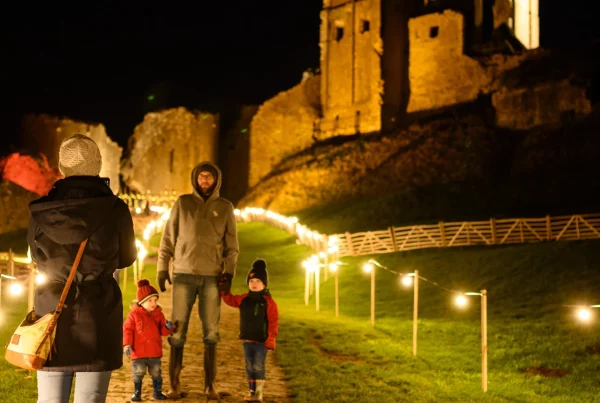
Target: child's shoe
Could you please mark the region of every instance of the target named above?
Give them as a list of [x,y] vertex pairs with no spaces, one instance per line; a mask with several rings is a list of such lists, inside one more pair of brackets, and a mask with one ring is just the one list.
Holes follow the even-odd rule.
[[264,380],[256,380],[256,389],[254,395],[254,400],[252,401],[257,401],[261,402],[263,399]]
[[156,400],[167,400],[167,396],[165,396],[162,392],[162,379],[153,379],[153,383],[154,391],[153,398]]
[[248,394],[244,397],[244,400],[247,401],[256,401],[254,400],[254,396],[255,392],[253,390],[249,390]]
[[134,382],[134,393],[131,398],[131,401],[134,402],[138,402],[142,401],[141,394],[142,383],[140,382]]

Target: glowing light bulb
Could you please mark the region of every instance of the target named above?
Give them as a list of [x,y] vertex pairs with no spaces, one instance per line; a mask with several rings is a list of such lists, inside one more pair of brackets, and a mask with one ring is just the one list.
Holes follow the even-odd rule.
[[36,284],[41,285],[39,284],[44,284],[47,280],[47,279],[46,275],[42,274],[43,273],[38,273],[36,276]]
[[330,263],[329,266],[329,270],[333,272],[336,272],[338,270],[338,266],[337,263]]
[[455,300],[456,304],[461,307],[462,307],[466,306],[467,302],[467,298],[465,296],[461,295],[459,295]]
[[324,259],[326,256],[325,252],[319,252],[319,258]]
[[366,263],[363,267],[363,271],[367,273],[371,273],[374,269],[374,265],[371,263]]
[[309,261],[306,260],[301,263],[301,264],[304,269],[308,269],[310,264]]
[[135,213],[137,214],[141,214],[142,210],[140,207],[136,207],[135,209]]
[[577,317],[581,320],[586,322],[590,320],[591,318],[591,312],[589,309],[585,308],[582,308],[577,311]]
[[413,284],[413,280],[412,277],[408,276],[403,276],[401,280],[402,284],[407,287],[411,286]]
[[9,288],[9,293],[12,295],[16,296],[20,295],[23,291],[23,286],[19,283],[12,283]]

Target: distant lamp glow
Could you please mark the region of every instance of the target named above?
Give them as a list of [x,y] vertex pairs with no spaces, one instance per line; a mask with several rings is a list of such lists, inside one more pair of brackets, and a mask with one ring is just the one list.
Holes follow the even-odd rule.
[[413,280],[412,277],[408,276],[403,276],[401,280],[403,286],[409,287],[413,284]]
[[19,283],[12,283],[9,288],[9,293],[14,296],[17,296],[22,294],[23,290],[23,286]]
[[371,263],[366,263],[363,267],[363,271],[366,273],[371,273],[374,269],[374,265]]
[[461,295],[460,294],[457,298],[456,296],[455,302],[458,306],[462,307],[466,306],[467,302],[467,298],[465,296]]
[[147,253],[146,249],[144,248],[142,249],[140,249],[138,253],[138,259],[142,260],[146,257]]
[[135,209],[135,213],[137,214],[141,214],[142,210],[140,207],[136,207]]
[[45,283],[47,280],[47,279],[46,275],[42,274],[43,273],[38,273],[36,276],[36,284],[40,285]]
[[338,269],[338,264],[336,263],[330,263],[329,266],[329,270],[332,272],[336,272]]
[[577,317],[582,321],[586,322],[590,321],[591,317],[591,311],[587,308],[582,308],[577,311]]
[[310,263],[308,260],[306,260],[301,263],[303,264],[301,264],[304,269],[309,269]]
[[319,258],[324,259],[326,256],[325,252],[319,252]]

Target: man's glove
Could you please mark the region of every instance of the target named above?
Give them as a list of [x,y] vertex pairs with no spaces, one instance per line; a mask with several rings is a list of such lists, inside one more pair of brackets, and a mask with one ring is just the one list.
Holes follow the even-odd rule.
[[167,282],[168,280],[169,284],[172,284],[170,276],[168,271],[159,271],[157,276],[157,280],[161,292],[165,292],[166,290],[166,280]]
[[173,329],[174,325],[172,321],[166,320],[165,328],[166,326],[167,330],[169,330]]
[[220,292],[224,292],[225,294],[229,294],[231,288],[233,275],[229,273],[223,273],[220,278],[218,282],[218,288]]
[[276,346],[276,341],[274,337],[268,337],[266,341],[265,342],[265,346],[267,350],[275,350]]
[[129,357],[130,357],[132,348],[130,345],[127,345],[123,347],[124,354],[128,356]]

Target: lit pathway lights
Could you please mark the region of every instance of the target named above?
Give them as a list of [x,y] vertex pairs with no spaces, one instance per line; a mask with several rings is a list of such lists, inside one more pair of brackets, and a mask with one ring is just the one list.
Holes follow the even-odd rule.
[[9,287],[9,294],[15,296],[16,296],[20,295],[23,291],[23,287],[20,283],[16,282],[17,278],[13,276],[4,274],[0,274],[0,309],[2,306],[2,278],[6,279],[11,280],[11,283]]
[[565,306],[577,308],[575,315],[578,320],[585,323],[590,323],[588,322],[594,321],[593,320],[595,316],[592,310],[593,309],[600,308],[600,305],[583,306],[577,305],[567,305]]
[[320,283],[319,279],[320,275],[320,269],[321,265],[319,261],[319,257],[316,255],[312,255],[310,258],[302,262],[302,266],[305,271],[305,305],[308,305],[309,301],[310,291],[310,286],[311,278],[314,272],[316,300],[316,311],[320,311],[320,301],[319,297],[320,289]]
[[480,292],[467,292],[461,295],[458,295],[455,301],[458,306],[463,307],[467,305],[467,300],[466,296],[481,296],[481,341],[482,363],[482,388],[483,392],[487,392],[487,373],[488,375],[487,366],[487,292],[485,289]]

